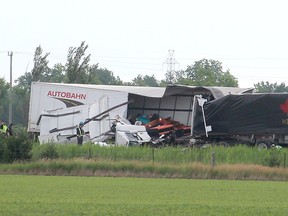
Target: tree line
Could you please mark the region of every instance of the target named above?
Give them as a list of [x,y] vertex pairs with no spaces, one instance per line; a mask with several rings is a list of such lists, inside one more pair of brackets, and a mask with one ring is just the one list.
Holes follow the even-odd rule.
[[[65,64],[59,63],[55,64],[51,69],[48,65],[50,53],[44,53],[40,44],[35,51],[33,61],[34,64],[32,70],[17,78],[16,85],[12,87],[13,123],[27,126],[28,120],[30,93],[31,82],[35,81],[61,83],[97,84],[110,85],[145,86],[157,87],[162,86],[166,86],[169,84],[178,84],[196,86],[215,86],[238,87],[238,79],[231,74],[229,69],[224,71],[222,63],[216,60],[203,59],[196,61],[192,64],[187,66],[186,70],[174,71],[170,71],[165,74],[165,79],[161,80],[157,80],[153,74],[152,76],[139,74],[129,82],[122,81],[119,76],[115,76],[114,73],[106,68],[100,68],[98,64],[90,64],[90,60],[91,54],[87,54],[88,46],[83,40],[79,47],[70,47],[68,50],[67,60]],[[0,116],[1,120],[8,121],[9,93],[10,84],[0,77]],[[284,82],[280,84],[267,82],[262,81],[253,85],[257,92],[288,92],[288,87]]]

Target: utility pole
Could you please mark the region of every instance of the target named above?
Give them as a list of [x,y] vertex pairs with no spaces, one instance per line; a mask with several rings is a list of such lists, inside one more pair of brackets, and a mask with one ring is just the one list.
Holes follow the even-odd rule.
[[12,63],[13,53],[11,50],[9,53],[8,51],[8,56],[10,56],[10,82],[9,97],[9,124],[13,123],[12,122]]
[[167,64],[167,73],[165,74],[166,76],[166,81],[170,83],[171,84],[175,82],[176,78],[175,75],[176,77],[175,70],[175,65],[178,64],[179,64],[176,59],[175,59],[173,55],[174,55],[174,50],[168,50],[168,57],[164,63]]

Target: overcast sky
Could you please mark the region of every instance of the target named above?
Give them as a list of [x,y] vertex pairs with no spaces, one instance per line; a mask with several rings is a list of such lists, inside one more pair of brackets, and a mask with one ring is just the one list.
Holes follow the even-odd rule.
[[130,81],[139,74],[146,75],[155,75],[156,79],[164,79],[167,68],[165,62],[168,57],[168,50],[174,50],[174,58],[178,63],[175,68],[184,70],[195,62],[204,58],[221,61],[224,70],[228,70],[238,79],[240,87],[252,87],[256,83],[262,81],[276,82],[279,84],[284,81],[288,86],[288,30],[287,26],[288,16],[285,0],[202,0],[147,0],[143,1],[135,0],[48,0],[10,0],[1,2],[0,23],[1,27],[0,42],[0,76],[9,81],[10,79],[8,51],[13,51],[13,80],[31,70],[33,66],[33,55],[37,46],[41,45],[44,53],[49,52],[49,66],[53,67],[55,63],[65,64],[69,47],[78,47],[84,40],[89,47],[86,54],[91,54],[90,64],[99,63],[100,68],[106,68],[125,81]]

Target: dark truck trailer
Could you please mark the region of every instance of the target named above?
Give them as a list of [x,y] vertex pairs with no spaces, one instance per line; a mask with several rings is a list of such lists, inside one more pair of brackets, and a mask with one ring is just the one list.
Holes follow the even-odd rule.
[[288,94],[272,93],[266,93],[264,94],[239,94],[241,95],[231,94],[223,97],[219,99],[208,102],[200,96],[195,96],[192,116],[191,131],[192,136],[196,141],[196,143],[223,143],[226,145],[230,145],[236,143],[255,145],[259,147],[269,148],[272,145],[277,145],[284,146],[288,144]]

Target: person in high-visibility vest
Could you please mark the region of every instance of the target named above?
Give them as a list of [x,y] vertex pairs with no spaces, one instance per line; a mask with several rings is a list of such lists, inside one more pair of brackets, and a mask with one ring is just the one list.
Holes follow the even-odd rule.
[[84,126],[84,123],[82,122],[80,122],[76,129],[77,139],[77,143],[78,145],[82,145],[83,141],[83,137],[85,133],[82,127]]
[[1,121],[0,128],[0,132],[3,134],[7,135],[7,133],[8,127],[4,121]]

